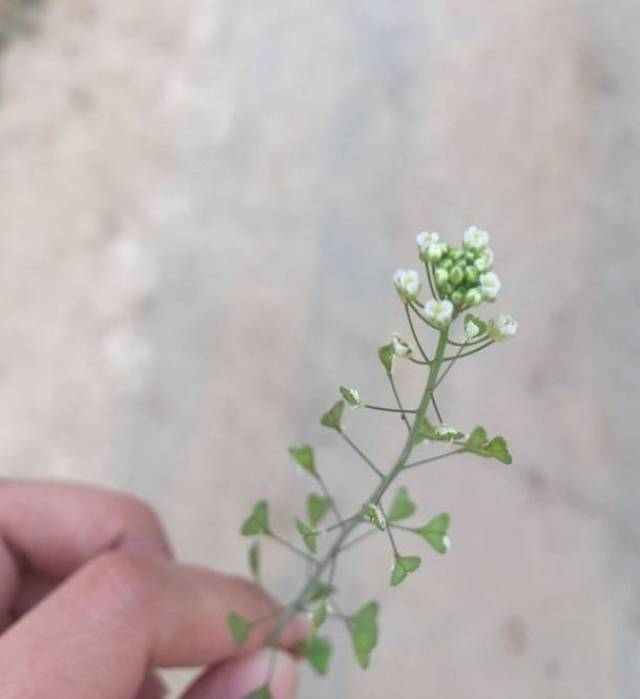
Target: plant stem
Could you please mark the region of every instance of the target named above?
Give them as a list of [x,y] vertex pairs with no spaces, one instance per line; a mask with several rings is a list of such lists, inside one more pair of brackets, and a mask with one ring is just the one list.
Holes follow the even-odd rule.
[[406,315],[411,332],[416,345],[426,364],[430,364],[430,361],[421,344],[414,326],[413,322],[409,308],[409,304],[405,303],[404,306]]
[[387,490],[396,478],[404,469],[413,450],[420,425],[433,398],[433,393],[442,364],[448,341],[448,329],[443,329],[440,333],[435,355],[430,367],[426,386],[418,408],[416,412],[416,417],[402,449],[395,463],[387,475],[383,476],[381,481],[357,513],[352,517],[343,521],[341,529],[324,558],[317,560],[317,566],[290,607],[285,610],[280,617],[274,629],[267,640],[267,644],[273,645],[277,642],[283,630],[298,612],[303,611],[308,598],[320,580],[325,571],[339,554],[353,530],[361,523],[361,511],[369,504],[378,505]]
[[371,405],[369,404],[364,404],[364,407],[370,409],[380,411],[390,412],[397,413],[404,413],[408,414],[412,413],[416,413],[416,410],[410,409],[391,408]]
[[384,475],[378,468],[350,438],[345,432],[341,431],[339,432],[344,439],[352,448],[370,467],[380,478],[384,478]]
[[404,471],[405,470],[422,465],[437,461],[450,456],[462,453],[465,449],[457,449],[439,455],[428,458],[408,464],[404,467]]
[[291,551],[293,553],[309,562],[311,562],[317,565],[318,561],[312,556],[306,553],[288,541],[284,538],[272,532],[268,536],[272,539]]
[[448,357],[444,357],[444,361],[455,360],[470,356],[488,347],[494,343],[493,339],[489,341],[473,350],[462,354],[458,354],[453,356]]

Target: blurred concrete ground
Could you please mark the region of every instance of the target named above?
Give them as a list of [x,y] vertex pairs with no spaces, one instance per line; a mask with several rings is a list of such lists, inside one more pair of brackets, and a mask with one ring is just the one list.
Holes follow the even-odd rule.
[[[321,465],[349,508],[369,486],[366,470],[316,423],[341,382],[358,386],[376,401],[389,400],[374,351],[403,320],[389,280],[394,268],[414,264],[414,233],[426,227],[454,240],[473,222],[491,230],[504,290],[499,306],[521,320],[520,339],[453,373],[440,399],[449,421],[467,427],[479,422],[508,436],[516,459],[510,471],[465,459],[415,474],[412,487],[425,516],[445,509],[452,513],[454,546],[448,558],[427,557],[425,568],[396,591],[387,587],[389,556],[384,540],[364,545],[342,565],[345,607],[375,596],[382,601],[382,640],[369,673],[358,671],[340,631],[331,677],[321,682],[306,673],[301,696],[565,699],[640,697],[639,484],[637,425],[640,335],[638,322],[640,46],[636,37],[640,8],[636,2],[417,2],[258,2],[186,0],[182,3],[57,1],[39,8],[33,33],[10,41],[0,58],[0,464],[5,475],[72,478],[124,488],[149,499],[160,510],[183,557],[235,572],[244,570],[244,545],[235,532],[253,500],[265,494],[273,501],[281,531],[300,509],[308,484],[294,475],[285,446],[309,438],[317,447]],[[403,431],[386,417],[352,415],[353,435],[383,462],[396,453]],[[268,581],[285,599],[298,585],[289,561],[274,550]],[[419,386],[416,373],[405,367],[401,381],[407,397]]]

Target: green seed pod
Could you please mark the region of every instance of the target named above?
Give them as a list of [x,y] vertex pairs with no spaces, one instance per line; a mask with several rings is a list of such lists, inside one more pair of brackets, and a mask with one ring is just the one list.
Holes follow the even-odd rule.
[[438,288],[442,288],[448,283],[449,277],[448,271],[440,267],[439,267],[434,270],[435,283]]
[[465,278],[468,284],[475,285],[478,281],[480,272],[478,270],[475,266],[468,266],[465,270]]
[[482,303],[483,297],[481,290],[477,287],[469,289],[466,293],[465,298],[465,306],[470,307],[476,306]]
[[466,295],[464,291],[460,289],[456,289],[451,295],[451,301],[455,307],[460,308],[464,305],[465,301]]
[[465,273],[463,269],[458,264],[450,270],[449,275],[449,280],[453,286],[457,286],[461,284],[465,277]]

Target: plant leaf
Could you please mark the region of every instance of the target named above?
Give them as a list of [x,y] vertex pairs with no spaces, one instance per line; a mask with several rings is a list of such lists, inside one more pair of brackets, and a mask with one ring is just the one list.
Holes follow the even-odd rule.
[[510,465],[512,462],[512,457],[505,439],[501,436],[497,436],[489,440],[486,430],[479,426],[474,429],[464,445],[465,450],[487,458],[494,458],[505,464]]
[[243,697],[242,699],[273,699],[269,689],[266,685],[251,692]]
[[261,553],[258,541],[254,541],[251,545],[248,552],[248,563],[250,571],[256,582],[260,583],[261,579],[260,575],[261,561]]
[[487,329],[487,324],[481,319],[477,316],[471,313],[467,313],[464,318],[464,327],[466,328],[467,322],[473,322],[479,330],[478,334],[475,339],[479,338],[486,333]]
[[392,501],[392,503],[387,513],[387,521],[398,521],[406,518],[412,515],[416,511],[416,507],[409,497],[408,491],[406,487],[402,486],[396,493]]
[[320,421],[321,425],[335,430],[342,433],[341,420],[345,405],[344,400],[339,400],[326,412],[322,416]]
[[317,535],[312,529],[301,520],[296,519],[296,526],[298,531],[301,535],[306,546],[309,551],[314,554],[317,552]]
[[237,613],[232,613],[227,618],[228,627],[232,638],[238,647],[244,645],[249,635],[251,627],[249,622]]
[[450,548],[450,540],[448,535],[448,531],[450,522],[450,516],[446,513],[441,513],[430,520],[427,524],[420,528],[413,530],[424,538],[431,547],[437,552],[441,554],[447,553]]
[[242,526],[241,533],[246,536],[250,536],[262,534],[267,535],[271,533],[269,525],[269,512],[268,503],[263,500],[257,503],[254,507],[251,514]]
[[330,507],[330,503],[329,499],[312,493],[307,497],[307,512],[310,525],[314,527],[322,521]]
[[347,624],[355,654],[358,662],[361,667],[365,670],[369,665],[371,652],[376,647],[378,640],[378,629],[377,618],[379,610],[379,606],[377,602],[371,601],[364,606],[347,620]]
[[303,445],[299,447],[290,447],[289,452],[295,461],[306,471],[314,477],[318,479],[318,473],[315,464],[315,456],[313,448],[309,445]]
[[421,558],[418,556],[398,556],[395,561],[391,575],[390,583],[393,587],[399,585],[407,576],[409,574],[417,570],[421,563]]
[[330,659],[332,651],[332,645],[330,640],[326,637],[312,636],[301,643],[299,649],[319,675],[326,675],[328,671]]
[[314,631],[320,628],[324,624],[326,620],[328,615],[327,602],[323,601],[315,608],[312,619],[312,628]]
[[379,348],[378,353],[379,358],[386,372],[389,376],[392,374],[394,365],[395,355],[393,344],[392,343],[383,346]]
[[333,586],[323,582],[319,581],[315,586],[309,595],[308,600],[310,602],[314,602],[325,599],[332,594],[336,590]]
[[488,454],[505,464],[509,466],[512,462],[512,457],[505,439],[501,436],[496,436],[491,440],[487,446],[487,450]]

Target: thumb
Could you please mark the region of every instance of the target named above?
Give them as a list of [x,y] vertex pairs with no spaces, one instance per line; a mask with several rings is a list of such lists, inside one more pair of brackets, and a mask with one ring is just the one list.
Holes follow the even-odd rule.
[[247,695],[265,685],[270,674],[269,689],[273,699],[295,699],[297,686],[297,664],[292,656],[281,650],[270,648],[264,648],[253,654],[228,660],[206,671],[183,695],[183,699],[242,699]]

